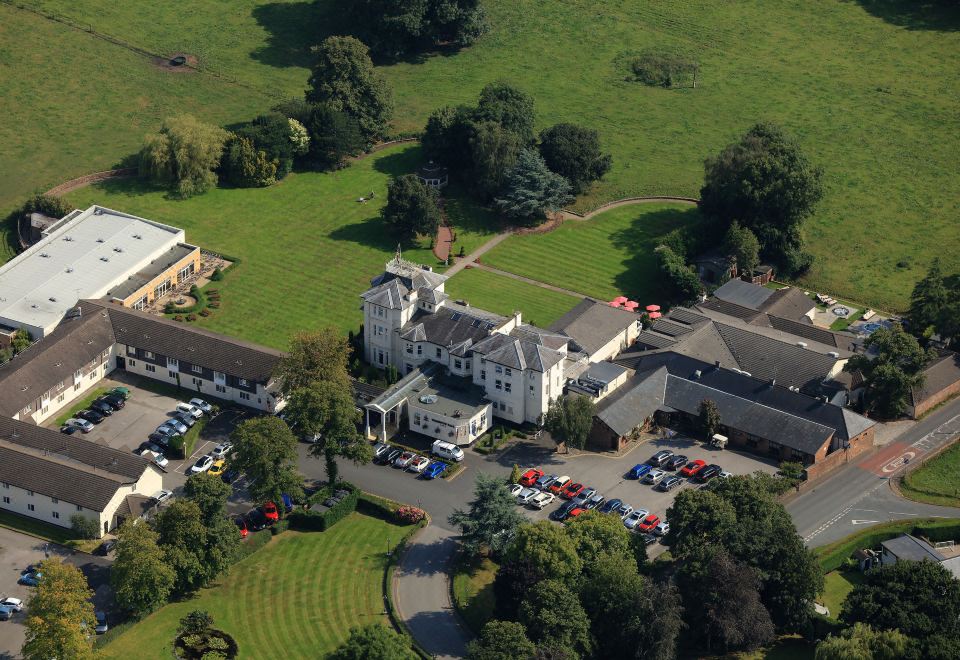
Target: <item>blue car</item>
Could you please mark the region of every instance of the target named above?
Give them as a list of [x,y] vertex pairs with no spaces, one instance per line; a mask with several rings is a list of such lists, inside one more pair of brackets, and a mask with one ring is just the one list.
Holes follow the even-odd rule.
[[607,501],[600,507],[599,511],[602,513],[609,513],[617,511],[622,504],[623,504],[622,500],[616,498]]
[[0,621],[4,621],[9,620],[12,616],[14,611],[12,607],[0,605]]
[[19,584],[33,587],[38,586],[42,578],[42,574],[38,572],[33,572],[29,573],[23,573],[20,577],[18,581]]
[[433,479],[438,477],[447,469],[447,464],[440,461],[434,461],[423,471],[423,479]]
[[293,507],[293,502],[291,497],[287,493],[282,493],[281,496],[285,510],[288,513],[292,511]]
[[644,477],[652,468],[652,466],[648,464],[644,463],[642,464],[637,464],[629,471],[628,476],[634,479],[640,479]]

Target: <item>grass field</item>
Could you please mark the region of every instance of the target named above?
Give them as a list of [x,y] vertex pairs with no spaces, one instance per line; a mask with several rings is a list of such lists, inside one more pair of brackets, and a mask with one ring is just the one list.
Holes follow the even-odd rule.
[[[818,260],[805,285],[884,309],[904,308],[913,282],[922,276],[933,254],[942,255],[948,272],[960,266],[960,232],[956,232],[960,179],[954,175],[960,165],[960,82],[951,63],[960,45],[960,10],[952,3],[917,3],[904,0],[715,3],[692,0],[663,3],[624,3],[611,0],[486,0],[492,31],[470,50],[382,67],[396,95],[395,130],[416,130],[439,104],[473,102],[481,86],[500,77],[526,88],[537,100],[539,127],[570,120],[597,127],[615,165],[604,181],[575,203],[582,210],[622,196],[652,194],[697,195],[704,160],[761,118],[777,121],[798,137],[813,160],[826,169],[827,196],[805,232]],[[124,47],[0,3],[0,106],[6,119],[0,127],[0,210],[6,210],[32,190],[113,164],[136,150],[144,134],[169,113],[185,109],[207,120],[230,124],[268,108],[278,96],[298,96],[308,78],[308,47],[335,29],[336,0],[277,2],[243,0],[196,3],[173,10],[163,4],[31,0],[26,5],[58,11],[84,25],[155,52],[185,51],[197,55],[204,70],[225,75],[166,73]],[[625,81],[625,56],[649,48],[666,48],[695,55],[702,67],[697,89],[664,90]]]
[[831,619],[836,621],[839,616],[842,604],[852,589],[863,581],[863,574],[858,570],[837,570],[824,575],[824,590],[818,601],[829,609]]
[[607,300],[624,294],[644,305],[654,302],[663,303],[658,283],[659,271],[653,251],[661,237],[672,229],[699,222],[701,217],[697,209],[689,205],[652,203],[619,207],[604,212],[586,221],[567,221],[557,229],[545,234],[531,234],[511,237],[482,257],[483,264]]
[[455,299],[464,299],[472,306],[507,316],[512,315],[514,311],[521,311],[523,321],[545,328],[576,305],[581,299],[566,294],[548,290],[523,282],[514,280],[501,275],[477,269],[465,269],[447,281],[445,291]]
[[955,443],[951,448],[945,451],[916,470],[908,473],[900,483],[899,487],[902,494],[910,499],[936,505],[960,507],[960,443]]
[[494,618],[495,598],[493,591],[493,584],[499,565],[487,557],[478,560],[459,558],[452,579],[454,603],[458,611],[473,632],[478,635],[486,623]]
[[264,548],[233,567],[217,586],[203,590],[190,600],[170,604],[133,626],[102,648],[103,658],[157,660],[168,658],[179,619],[187,612],[198,609],[208,610],[215,617],[215,625],[234,636],[239,645],[241,658],[319,658],[330,652],[346,638],[350,627],[388,621],[383,613],[382,582],[387,542],[394,548],[409,529],[355,513],[324,533],[299,533],[289,531],[274,539]]

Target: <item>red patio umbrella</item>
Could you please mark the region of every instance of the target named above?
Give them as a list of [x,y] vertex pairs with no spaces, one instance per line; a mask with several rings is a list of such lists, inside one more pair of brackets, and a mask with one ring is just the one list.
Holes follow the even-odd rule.
[[654,311],[648,314],[651,319],[656,319],[661,318],[662,314],[658,311]]
[[628,301],[628,298],[625,296],[619,296],[615,298],[614,297],[613,302],[620,304],[622,304]]
[[623,304],[623,308],[630,310],[630,311],[634,311],[639,307],[639,303],[635,301],[628,301]]
[[645,309],[646,309],[647,312],[658,312],[661,308],[660,306],[655,304],[650,304],[652,305],[647,305]]

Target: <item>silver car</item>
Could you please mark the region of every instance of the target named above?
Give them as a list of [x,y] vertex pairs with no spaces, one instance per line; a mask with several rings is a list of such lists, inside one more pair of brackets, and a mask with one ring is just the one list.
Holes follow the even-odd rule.
[[643,479],[643,483],[650,484],[656,484],[663,480],[667,473],[664,470],[654,469],[649,472]]
[[517,497],[517,502],[522,505],[529,504],[541,491],[535,488],[524,488]]

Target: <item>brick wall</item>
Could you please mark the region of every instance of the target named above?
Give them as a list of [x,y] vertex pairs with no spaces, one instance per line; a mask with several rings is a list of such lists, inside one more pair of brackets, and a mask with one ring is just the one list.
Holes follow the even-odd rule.
[[916,419],[941,403],[954,396],[960,394],[960,380],[958,380],[928,398],[917,405],[910,408],[910,416],[914,419]]
[[850,448],[836,450],[830,454],[826,454],[826,447],[818,453],[816,462],[806,467],[807,481],[812,482],[838,467],[847,463],[859,456],[873,447],[875,427],[871,427],[859,435],[850,440]]

